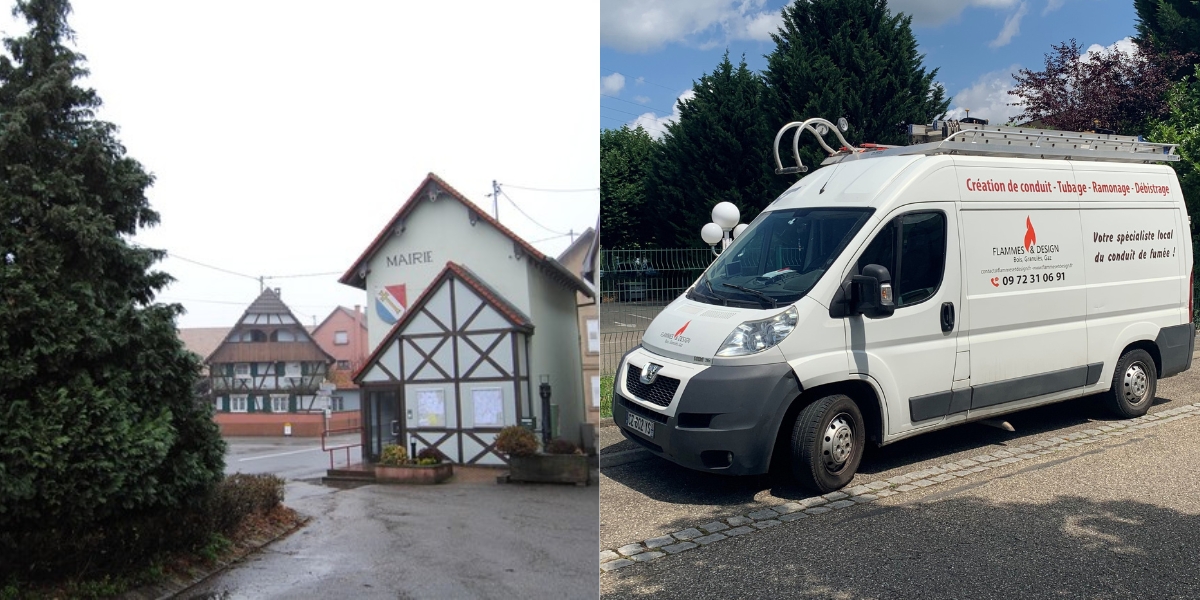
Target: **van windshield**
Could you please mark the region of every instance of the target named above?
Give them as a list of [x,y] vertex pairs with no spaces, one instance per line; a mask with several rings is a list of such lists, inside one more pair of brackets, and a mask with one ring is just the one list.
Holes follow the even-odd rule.
[[729,304],[759,306],[769,308],[791,303],[808,293],[874,211],[868,208],[800,208],[763,213],[716,259],[689,294],[690,299],[713,304]]

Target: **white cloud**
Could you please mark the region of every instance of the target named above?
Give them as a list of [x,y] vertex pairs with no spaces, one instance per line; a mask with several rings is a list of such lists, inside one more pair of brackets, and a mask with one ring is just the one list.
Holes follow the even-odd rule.
[[1047,4],[1045,8],[1042,13],[1042,16],[1046,16],[1050,13],[1059,9],[1065,4],[1066,0],[1048,0]]
[[1081,57],[1081,61],[1085,61],[1089,60],[1089,55],[1094,52],[1099,53],[1110,53],[1114,50],[1118,50],[1124,54],[1131,55],[1136,51],[1136,47],[1131,37],[1126,37],[1107,46],[1102,46],[1098,44],[1093,44],[1087,48]]
[[644,104],[648,103],[651,99],[645,96],[639,95],[634,97],[634,100],[639,103]]
[[890,9],[896,12],[902,12],[912,16],[914,26],[937,26],[958,18],[965,9],[969,7],[1000,9],[1009,9],[1020,5],[1022,0],[894,0],[888,3]]
[[989,47],[996,48],[1005,46],[1020,32],[1020,21],[1028,12],[1026,3],[1022,1],[1017,11],[1006,18],[1003,26],[997,37],[989,43]]
[[991,124],[1005,124],[1012,118],[1021,113],[1021,107],[1008,105],[1018,99],[1007,92],[1013,88],[1012,74],[1018,72],[1021,68],[1019,64],[1014,64],[1005,69],[1001,69],[983,74],[969,87],[958,92],[952,99],[952,109],[947,112],[946,118],[956,119],[967,116],[967,110],[971,111],[969,116],[988,119]]
[[655,139],[660,139],[666,132],[667,125],[677,121],[680,116],[680,104],[694,98],[695,94],[693,90],[689,89],[681,94],[677,100],[670,115],[659,116],[654,112],[650,112],[644,113],[628,125],[633,129],[640,125],[644,129]]
[[672,42],[693,44],[704,47],[723,44],[733,40],[768,40],[783,22],[779,10],[764,8],[765,0],[601,0],[600,31],[602,45],[626,52],[650,52]]
[[645,80],[644,76],[640,76],[635,79],[635,83],[639,85],[645,84]]
[[621,74],[615,72],[607,76],[601,77],[601,92],[614,95],[620,92],[625,87],[625,77]]

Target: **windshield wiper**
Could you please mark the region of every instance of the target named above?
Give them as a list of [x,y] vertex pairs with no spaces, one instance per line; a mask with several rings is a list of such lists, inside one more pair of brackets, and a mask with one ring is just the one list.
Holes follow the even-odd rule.
[[722,283],[723,286],[732,288],[752,294],[770,302],[772,308],[778,308],[777,302],[774,298],[762,292],[741,286],[728,283]]
[[728,306],[728,299],[717,294],[711,285],[709,278],[705,277],[704,281],[710,293],[712,298],[721,301],[723,306]]

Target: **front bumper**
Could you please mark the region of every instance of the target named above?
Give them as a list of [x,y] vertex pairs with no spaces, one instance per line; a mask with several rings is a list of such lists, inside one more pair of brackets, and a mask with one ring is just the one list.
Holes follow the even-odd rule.
[[[798,381],[787,362],[748,366],[700,366],[666,358],[638,348],[626,355],[619,364],[614,389],[613,419],[624,435],[659,456],[691,469],[735,475],[761,474],[768,471],[776,437],[789,405],[801,393]],[[661,406],[639,397],[630,391],[628,378],[631,365],[640,371],[649,363],[663,365],[659,377],[680,380],[669,405]],[[649,436],[628,426],[630,412],[654,422],[654,435]]]

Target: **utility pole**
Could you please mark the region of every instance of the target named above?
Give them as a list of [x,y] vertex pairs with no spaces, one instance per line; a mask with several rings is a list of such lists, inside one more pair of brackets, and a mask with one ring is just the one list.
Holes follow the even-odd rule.
[[568,234],[570,239],[570,243],[572,243],[573,245],[574,239],[574,234],[573,229],[569,229],[569,233]]
[[500,186],[495,179],[493,181],[493,193],[491,194],[493,201],[493,216],[498,222],[498,198],[501,192]]

